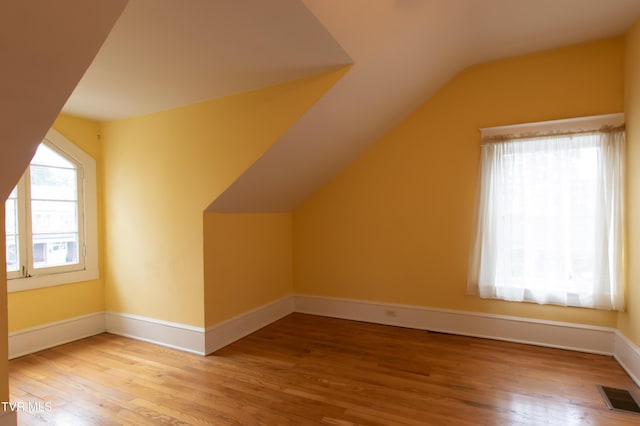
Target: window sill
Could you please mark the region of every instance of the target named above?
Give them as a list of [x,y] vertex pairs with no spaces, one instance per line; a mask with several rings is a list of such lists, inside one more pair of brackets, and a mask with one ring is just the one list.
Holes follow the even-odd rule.
[[81,271],[66,272],[46,275],[27,277],[29,278],[18,278],[7,280],[7,289],[8,293],[24,291],[61,285],[98,279],[99,275],[97,269],[86,269]]

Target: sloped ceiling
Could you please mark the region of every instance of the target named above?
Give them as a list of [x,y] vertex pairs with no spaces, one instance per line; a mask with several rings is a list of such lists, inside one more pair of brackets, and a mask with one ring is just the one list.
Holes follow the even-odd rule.
[[308,9],[298,0],[131,0],[113,29],[110,36],[65,106],[65,112],[104,121],[146,114],[260,88],[326,71],[351,62],[350,58],[327,32]]
[[133,0],[66,106],[67,112],[103,120],[152,112],[269,85],[353,63],[349,72],[276,143],[273,147],[208,208],[213,212],[254,212],[291,211],[457,73],[472,64],[622,34],[640,16],[640,1],[634,0],[264,0]]
[[1,0],[0,5],[0,56],[2,63],[0,70],[0,191],[0,199],[4,200],[20,178],[39,144],[67,99],[93,59],[126,4],[126,0],[58,0],[54,1],[31,0]]

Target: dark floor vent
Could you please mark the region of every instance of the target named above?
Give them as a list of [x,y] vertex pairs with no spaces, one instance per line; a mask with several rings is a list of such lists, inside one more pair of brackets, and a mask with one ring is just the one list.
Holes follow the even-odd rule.
[[609,409],[619,411],[636,414],[640,414],[640,407],[631,393],[627,390],[608,387],[600,385],[597,385],[598,388]]

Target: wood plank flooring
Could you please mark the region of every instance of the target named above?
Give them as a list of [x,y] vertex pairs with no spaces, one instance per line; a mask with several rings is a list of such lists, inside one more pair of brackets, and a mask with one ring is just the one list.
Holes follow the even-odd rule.
[[202,357],[109,334],[103,334],[10,361],[10,388],[12,401],[21,401],[43,409],[18,413],[19,425],[158,425],[242,424],[247,425],[492,425],[640,425],[640,416],[608,410],[596,388],[597,384],[629,390],[638,398],[640,391],[615,360],[610,357],[568,351],[298,314],[293,314],[207,357]]

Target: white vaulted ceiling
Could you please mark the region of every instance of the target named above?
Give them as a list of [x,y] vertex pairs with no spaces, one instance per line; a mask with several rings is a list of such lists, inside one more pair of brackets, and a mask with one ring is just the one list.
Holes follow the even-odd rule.
[[280,139],[274,146],[210,206],[209,210],[227,212],[290,211],[456,74],[471,64],[623,34],[640,15],[640,0],[224,0],[132,0],[64,109],[69,113],[104,120],[149,113],[279,83],[353,63],[349,72]]

